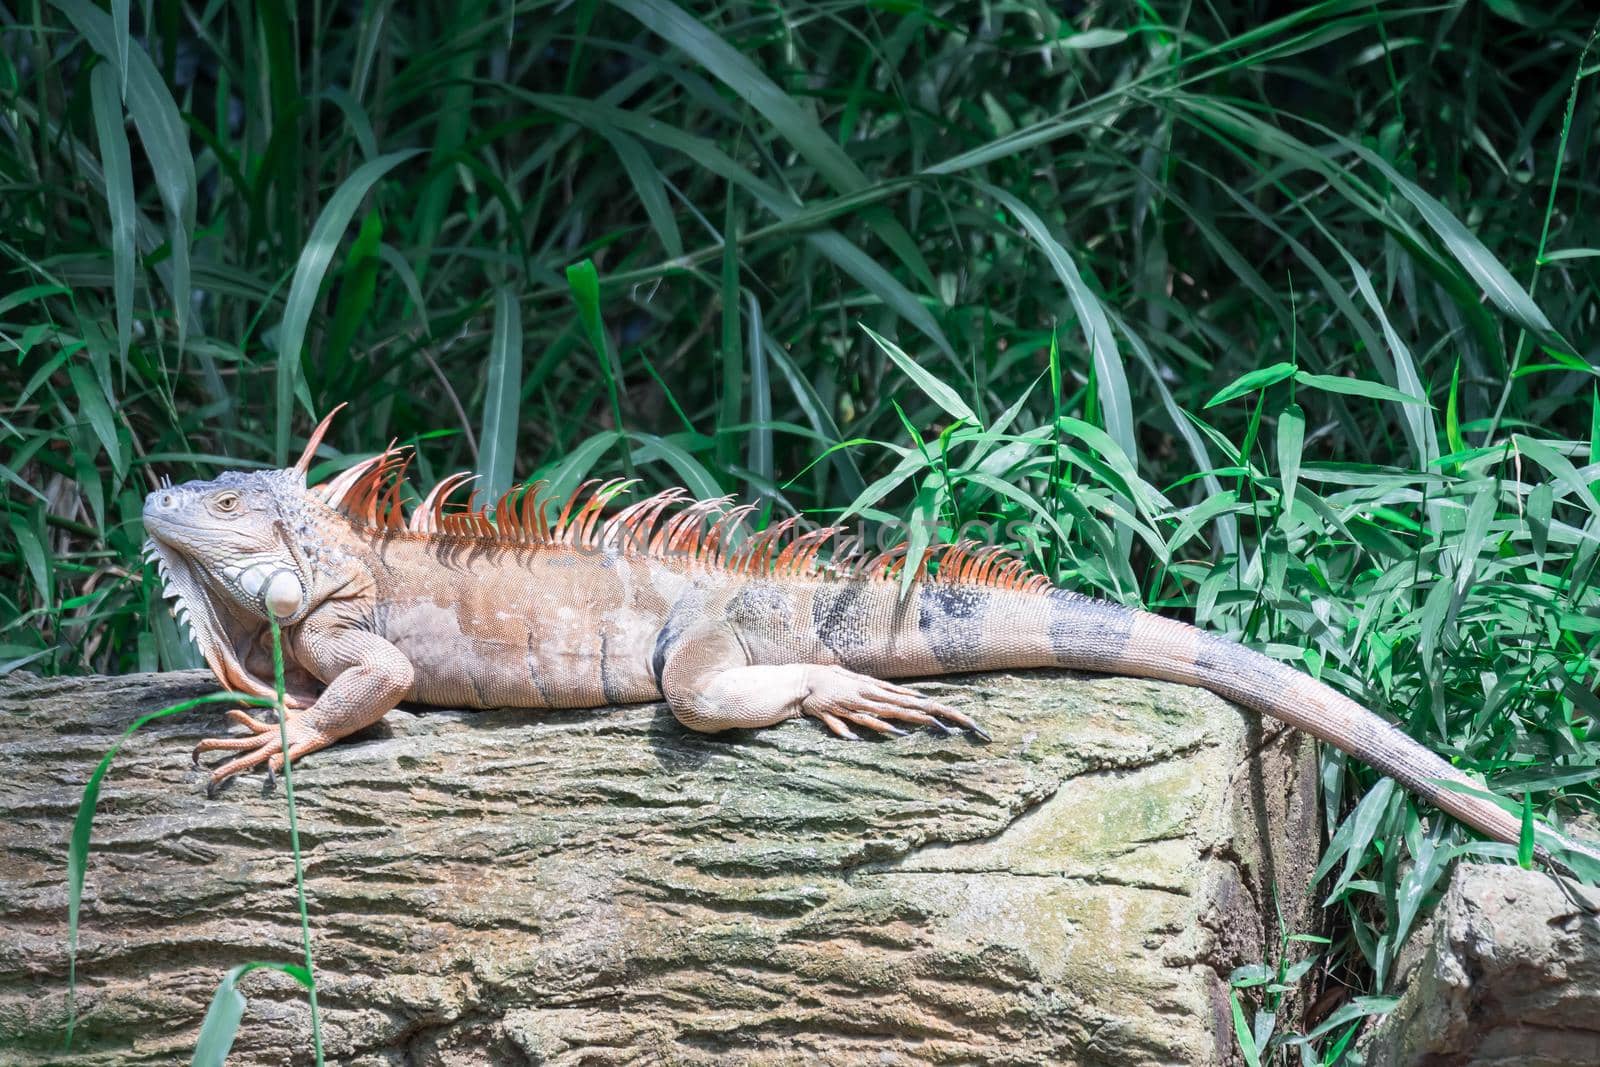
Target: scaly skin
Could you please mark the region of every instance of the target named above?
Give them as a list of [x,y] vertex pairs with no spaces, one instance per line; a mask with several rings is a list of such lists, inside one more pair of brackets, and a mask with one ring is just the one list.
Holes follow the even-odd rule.
[[[599,512],[620,487],[609,483],[581,502],[576,493],[553,524],[535,493],[507,494],[494,511],[445,511],[444,501],[465,479],[447,479],[407,519],[398,500],[405,455],[393,449],[310,491],[303,479],[326,419],[295,468],[164,487],[148,496],[144,511],[151,551],[214,673],[234,690],[271,694],[268,615],[284,625],[290,759],[295,759],[375,722],[402,700],[461,707],[574,708],[665,699],[681,723],[701,732],[763,727],[806,714],[847,739],[858,729],[897,734],[910,724],[983,733],[964,713],[887,679],[983,670],[1056,667],[1140,676],[1197,685],[1313,734],[1360,759],[1496,841],[1518,842],[1521,822],[1487,799],[1447,787],[1482,787],[1385,721],[1319,682],[1251,650],[1173,620],[1055,589],[993,550],[951,546],[902,593],[895,557],[821,567],[814,559],[831,530],[789,539],[782,528],[730,544],[739,511],[672,491],[634,504],[602,524]],[[249,735],[203,740],[195,751],[239,753],[213,770],[212,784],[259,764],[282,768],[279,731],[239,711],[229,714]]]

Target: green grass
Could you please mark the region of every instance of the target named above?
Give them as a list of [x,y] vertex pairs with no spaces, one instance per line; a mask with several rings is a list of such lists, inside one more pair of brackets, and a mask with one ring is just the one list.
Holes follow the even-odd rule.
[[[925,540],[985,521],[1062,584],[1192,619],[1301,666],[1380,711],[1538,816],[1559,823],[1596,808],[1600,409],[1595,372],[1600,281],[1595,27],[1585,4],[1322,3],[1270,20],[1255,5],[1142,2],[1085,4],[1066,22],[1055,4],[903,3],[675,6],[666,0],[444,5],[111,5],[59,0],[0,11],[0,471],[9,537],[0,543],[0,671],[122,671],[196,665],[138,557],[140,500],[156,479],[285,462],[317,412],[349,399],[330,442],[352,459],[396,439],[418,443],[422,481],[462,468],[487,478],[634,473],[649,486],[749,494],[770,514],[844,514]],[[1272,1038],[1260,1055],[1299,1058],[1289,1034],[1259,1024],[1341,981],[1359,996],[1387,991],[1397,952],[1462,852],[1517,860],[1517,848],[1472,844],[1331,751],[1323,773],[1335,937],[1292,991],[1240,986],[1240,1024]],[[1346,1043],[1347,1018],[1313,1044],[1328,1058]]]
[[[71,1052],[76,1024],[77,951],[81,913],[81,899],[91,841],[93,819],[101,788],[121,744],[148,722],[210,704],[225,703],[270,708],[276,715],[282,752],[289,751],[281,632],[276,620],[269,620],[273,652],[275,699],[236,693],[216,693],[194,698],[142,715],[127,727],[120,742],[105,755],[86,783],[68,845],[67,866],[68,896],[68,981],[67,1016],[63,1041],[63,1050]],[[320,1067],[324,1060],[311,935],[294,791],[292,762],[284,761],[283,774],[304,965],[274,961],[253,961],[237,965],[223,976],[199,1030],[191,1063],[196,1067],[223,1067],[248,1004],[237,985],[246,975],[259,970],[275,970],[290,976],[307,990],[314,1061]]]

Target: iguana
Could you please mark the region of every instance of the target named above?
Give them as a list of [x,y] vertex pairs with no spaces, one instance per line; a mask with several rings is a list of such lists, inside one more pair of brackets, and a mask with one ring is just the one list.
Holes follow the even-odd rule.
[[[329,413],[293,467],[162,486],[145,499],[147,550],[211,670],[232,691],[274,696],[268,616],[283,627],[289,759],[298,759],[375,722],[403,700],[459,707],[573,708],[664,700],[684,727],[706,732],[770,726],[799,715],[812,716],[841,738],[856,738],[855,728],[895,735],[912,725],[988,737],[969,715],[889,679],[983,670],[1056,667],[1139,676],[1200,686],[1332,743],[1498,842],[1518,842],[1521,821],[1482,795],[1478,784],[1390,724],[1323,683],[1241,645],[1178,621],[1056,588],[1002,550],[963,542],[927,554],[902,590],[903,548],[873,557],[820,558],[837,527],[796,533],[792,519],[738,540],[733,533],[749,509],[668,489],[601,518],[622,483],[591,484],[568,498],[553,519],[538,486],[513,488],[492,507],[446,505],[471,476],[447,476],[407,516],[400,492],[410,452],[393,446],[314,488],[305,484],[309,466],[332,418]],[[238,753],[211,772],[210,786],[265,762],[275,772],[284,762],[278,728],[235,709],[227,715],[249,735],[202,740],[194,751]]]

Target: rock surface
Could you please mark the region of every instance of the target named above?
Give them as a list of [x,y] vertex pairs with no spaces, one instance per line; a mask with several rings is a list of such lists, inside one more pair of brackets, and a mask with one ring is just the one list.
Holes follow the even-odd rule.
[[1503,865],[1463,865],[1458,867],[1427,931],[1419,931],[1418,940],[1424,947],[1399,1004],[1365,1039],[1369,1067],[1594,1067],[1600,1063],[1600,914],[1600,891],[1558,881],[1550,875]]
[[[1298,922],[1319,836],[1312,746],[1207,694],[1161,683],[1042,673],[972,676],[940,688],[994,734],[992,745],[926,735],[846,744],[807,720],[760,732],[708,737],[683,731],[661,705],[572,713],[399,711],[357,738],[307,758],[295,775],[328,1061],[356,1065],[523,1063],[946,1063],[1213,1064],[1233,1061],[1225,975],[1271,952],[1274,888],[1289,923]],[[117,755],[99,800],[83,903],[75,1065],[184,1062],[220,976],[245,960],[295,960],[299,932],[282,788],[263,798],[255,775],[208,801],[187,751],[222,725],[216,705],[152,722]],[[0,1043],[6,1064],[57,1063],[66,1006],[65,841],[89,772],[137,714],[214,688],[206,673],[83,679],[0,678]],[[309,1062],[309,1011],[298,986],[276,972],[254,972],[241,984],[249,1002],[230,1064]]]

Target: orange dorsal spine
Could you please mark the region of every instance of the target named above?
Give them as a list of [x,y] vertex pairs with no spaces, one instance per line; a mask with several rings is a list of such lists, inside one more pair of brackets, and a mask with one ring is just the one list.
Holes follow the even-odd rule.
[[[391,444],[385,451],[356,464],[310,492],[357,527],[450,539],[616,551],[625,556],[684,559],[706,568],[753,576],[897,580],[908,563],[905,543],[866,559],[856,546],[825,561],[818,558],[826,543],[845,531],[840,526],[801,530],[799,515],[738,537],[755,505],[733,505],[731,496],[699,501],[677,486],[633,502],[603,520],[604,508],[637,482],[621,479],[584,481],[562,504],[553,522],[549,516],[555,502],[545,481],[514,485],[490,505],[479,505],[473,489],[464,505],[448,511],[452,495],[478,477],[462,471],[442,478],[406,516],[403,487],[412,449]],[[1036,592],[1051,589],[1051,583],[1005,549],[964,540],[925,548],[915,570],[917,580]]]

